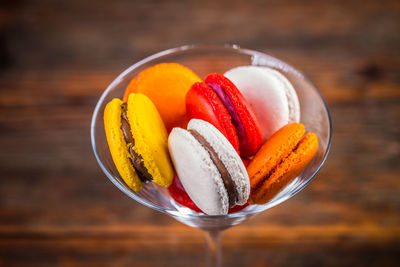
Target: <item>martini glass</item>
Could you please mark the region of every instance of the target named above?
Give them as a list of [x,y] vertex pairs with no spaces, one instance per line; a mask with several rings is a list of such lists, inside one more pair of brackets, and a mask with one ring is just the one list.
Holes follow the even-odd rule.
[[[117,77],[108,87],[101,96],[95,108],[91,124],[91,141],[95,156],[101,168],[108,178],[123,192],[136,201],[157,211],[164,213],[189,226],[204,230],[208,247],[207,262],[209,266],[221,266],[221,231],[236,225],[255,215],[275,206],[292,197],[306,186],[316,175],[325,161],[331,144],[332,130],[331,119],[328,107],[320,92],[304,74],[288,64],[267,54],[251,50],[241,48],[235,45],[213,46],[190,45],[171,49],[152,55],[134,64]],[[103,120],[103,115],[106,104],[114,98],[121,98],[129,82],[143,70],[156,64],[165,62],[176,62],[186,66],[203,78],[208,74],[214,72],[222,73],[234,67],[247,65],[266,66],[277,70],[289,79],[296,91],[299,98],[301,113],[301,122],[305,125],[307,130],[316,134],[319,140],[319,147],[315,156],[303,171],[287,186],[277,195],[267,203],[262,205],[250,205],[238,212],[220,216],[211,216],[196,212],[174,201],[169,194],[168,190],[153,183],[147,183],[141,191],[135,192],[126,185],[120,176],[113,162],[106,139]]]

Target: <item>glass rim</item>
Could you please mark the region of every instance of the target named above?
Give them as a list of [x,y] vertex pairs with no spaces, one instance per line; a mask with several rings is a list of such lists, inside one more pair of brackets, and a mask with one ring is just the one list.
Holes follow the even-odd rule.
[[[265,53],[259,51],[243,48],[236,44],[214,45],[190,44],[192,45],[185,45],[161,51],[144,58],[140,60],[126,69],[113,80],[103,93],[96,104],[92,117],[90,129],[91,142],[95,157],[102,170],[111,182],[124,193],[141,204],[163,213],[178,217],[192,219],[198,218],[205,219],[222,219],[235,218],[252,215],[261,212],[278,205],[287,200],[295,195],[307,186],[320,170],[325,162],[331,148],[332,136],[332,120],[329,108],[325,99],[314,83],[305,75],[300,71],[291,65],[277,58]],[[328,116],[329,122],[329,134],[327,148],[321,161],[315,171],[311,174],[307,180],[291,193],[274,201],[261,205],[256,205],[257,207],[251,210],[245,211],[244,210],[224,215],[209,215],[200,213],[196,214],[183,214],[178,211],[165,209],[141,198],[136,195],[130,190],[119,182],[105,167],[102,162],[98,153],[95,138],[95,129],[96,121],[101,105],[108,94],[125,76],[135,69],[155,59],[175,53],[185,51],[196,50],[221,50],[232,51],[251,56],[259,55],[265,58],[270,58],[281,67],[283,66],[289,70],[305,79],[317,93],[322,101]]]

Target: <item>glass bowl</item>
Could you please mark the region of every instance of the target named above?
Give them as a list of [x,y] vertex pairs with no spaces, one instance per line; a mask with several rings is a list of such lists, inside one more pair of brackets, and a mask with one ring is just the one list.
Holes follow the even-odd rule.
[[[215,242],[219,240],[219,231],[238,224],[256,214],[273,207],[292,197],[306,186],[315,176],[322,166],[326,158],[331,144],[332,132],[332,124],[329,109],[323,97],[314,84],[301,72],[283,61],[261,52],[241,48],[235,45],[215,46],[188,45],[163,51],[150,56],[136,63],[120,74],[108,87],[101,96],[95,108],[91,124],[91,140],[95,156],[101,168],[108,178],[123,192],[136,201],[153,209],[167,214],[187,225],[205,230],[210,233],[210,246],[219,247]],[[291,82],[297,93],[300,102],[301,122],[305,125],[307,130],[316,134],[319,140],[319,147],[315,156],[303,171],[287,186],[277,195],[267,203],[262,205],[249,205],[241,211],[221,216],[211,216],[196,212],[175,202],[170,196],[168,190],[153,183],[146,184],[140,192],[135,192],[126,185],[120,176],[112,160],[105,134],[103,119],[104,108],[108,102],[114,98],[122,98],[125,90],[130,81],[143,70],[156,64],[164,62],[175,62],[186,66],[203,78],[208,74],[214,72],[223,73],[234,67],[247,65],[264,66],[272,68],[282,73]]]

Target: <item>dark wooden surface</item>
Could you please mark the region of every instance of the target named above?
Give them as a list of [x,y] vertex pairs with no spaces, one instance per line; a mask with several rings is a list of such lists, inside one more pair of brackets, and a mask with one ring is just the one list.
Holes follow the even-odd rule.
[[314,181],[302,192],[288,201],[223,233],[224,266],[399,266],[400,244],[400,33],[400,1],[210,1],[9,1],[0,2],[0,266],[203,266],[205,243],[201,232],[180,224],[167,216],[135,203],[112,185],[101,171],[94,158],[89,140],[89,123],[94,106],[103,89],[123,70],[138,60],[158,51],[190,43],[206,43],[215,44],[232,43],[269,53],[289,62],[305,72],[321,90],[331,108],[334,131],[332,150],[325,165]]

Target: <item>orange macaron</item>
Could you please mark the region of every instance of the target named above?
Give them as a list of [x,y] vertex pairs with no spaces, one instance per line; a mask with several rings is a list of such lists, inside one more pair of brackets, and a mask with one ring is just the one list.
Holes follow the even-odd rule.
[[201,82],[201,79],[190,69],[178,63],[160,63],[144,70],[136,77],[131,81],[126,90],[124,96],[123,101],[126,101],[130,93],[140,93],[149,97],[157,108],[164,122],[168,132],[174,127],[186,127],[187,120],[186,116],[185,97],[187,92],[195,82]]
[[298,176],[314,156],[318,148],[318,138],[314,133],[310,133],[305,134],[306,131],[304,125],[300,123],[290,123],[280,129],[268,139],[254,157],[247,167],[251,186],[250,203],[259,204],[263,204],[269,201],[294,179]]

